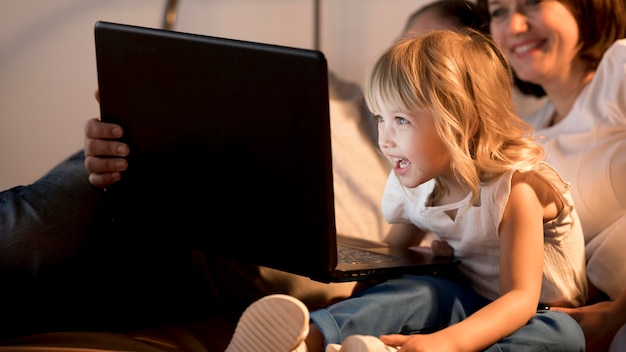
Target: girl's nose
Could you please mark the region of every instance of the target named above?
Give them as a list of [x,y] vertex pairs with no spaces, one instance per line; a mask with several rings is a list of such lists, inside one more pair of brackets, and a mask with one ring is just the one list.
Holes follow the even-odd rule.
[[379,123],[378,134],[378,143],[381,150],[391,147],[393,144],[392,138],[391,140],[390,136],[390,132],[380,124]]

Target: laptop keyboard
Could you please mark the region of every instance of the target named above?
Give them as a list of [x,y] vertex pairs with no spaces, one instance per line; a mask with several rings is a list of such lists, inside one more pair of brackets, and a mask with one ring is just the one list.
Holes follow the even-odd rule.
[[395,258],[391,256],[386,255],[350,247],[338,246],[338,261],[341,263],[351,264],[370,263],[389,262],[395,260]]

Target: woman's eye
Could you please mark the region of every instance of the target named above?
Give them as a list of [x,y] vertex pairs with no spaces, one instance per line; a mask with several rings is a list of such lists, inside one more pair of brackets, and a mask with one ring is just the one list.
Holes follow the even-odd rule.
[[507,10],[508,9],[500,4],[494,4],[493,6],[489,6],[488,9],[489,16],[492,18],[496,18],[501,17],[506,15]]
[[497,18],[503,15],[504,14],[504,10],[503,9],[495,8],[489,11],[489,16],[492,18]]
[[[492,18],[496,18],[501,17],[506,15],[508,10],[506,7],[496,6],[491,6],[493,7],[489,7],[489,16]],[[543,0],[527,0],[523,2],[524,9],[525,8],[530,8],[538,6]]]

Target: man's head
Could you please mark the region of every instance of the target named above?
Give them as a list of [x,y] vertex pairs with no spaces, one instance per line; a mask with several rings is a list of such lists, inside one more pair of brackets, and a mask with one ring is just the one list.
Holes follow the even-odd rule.
[[483,32],[487,31],[486,22],[480,15],[474,3],[468,0],[437,0],[422,7],[411,14],[408,19],[401,35],[402,38],[428,30],[439,29],[457,29],[467,27],[475,29]]

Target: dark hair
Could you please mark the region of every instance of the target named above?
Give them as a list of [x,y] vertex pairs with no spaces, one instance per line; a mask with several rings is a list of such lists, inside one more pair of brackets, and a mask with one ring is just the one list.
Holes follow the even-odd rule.
[[[626,1],[622,0],[556,0],[563,4],[572,14],[576,21],[579,31],[579,57],[584,63],[586,70],[591,71],[596,70],[602,57],[607,49],[618,39],[626,38]],[[541,86],[523,81],[515,76],[515,83],[522,93],[534,95],[538,97],[546,95]],[[490,16],[488,9],[488,0],[477,0],[477,9],[482,17],[489,22]]]
[[479,12],[475,3],[469,0],[438,0],[423,6],[411,14],[407,20],[405,28],[408,28],[415,18],[427,11],[435,11],[440,17],[452,22],[459,28],[468,27],[480,31],[484,33],[488,33],[488,29],[486,17],[482,17],[481,13]]

